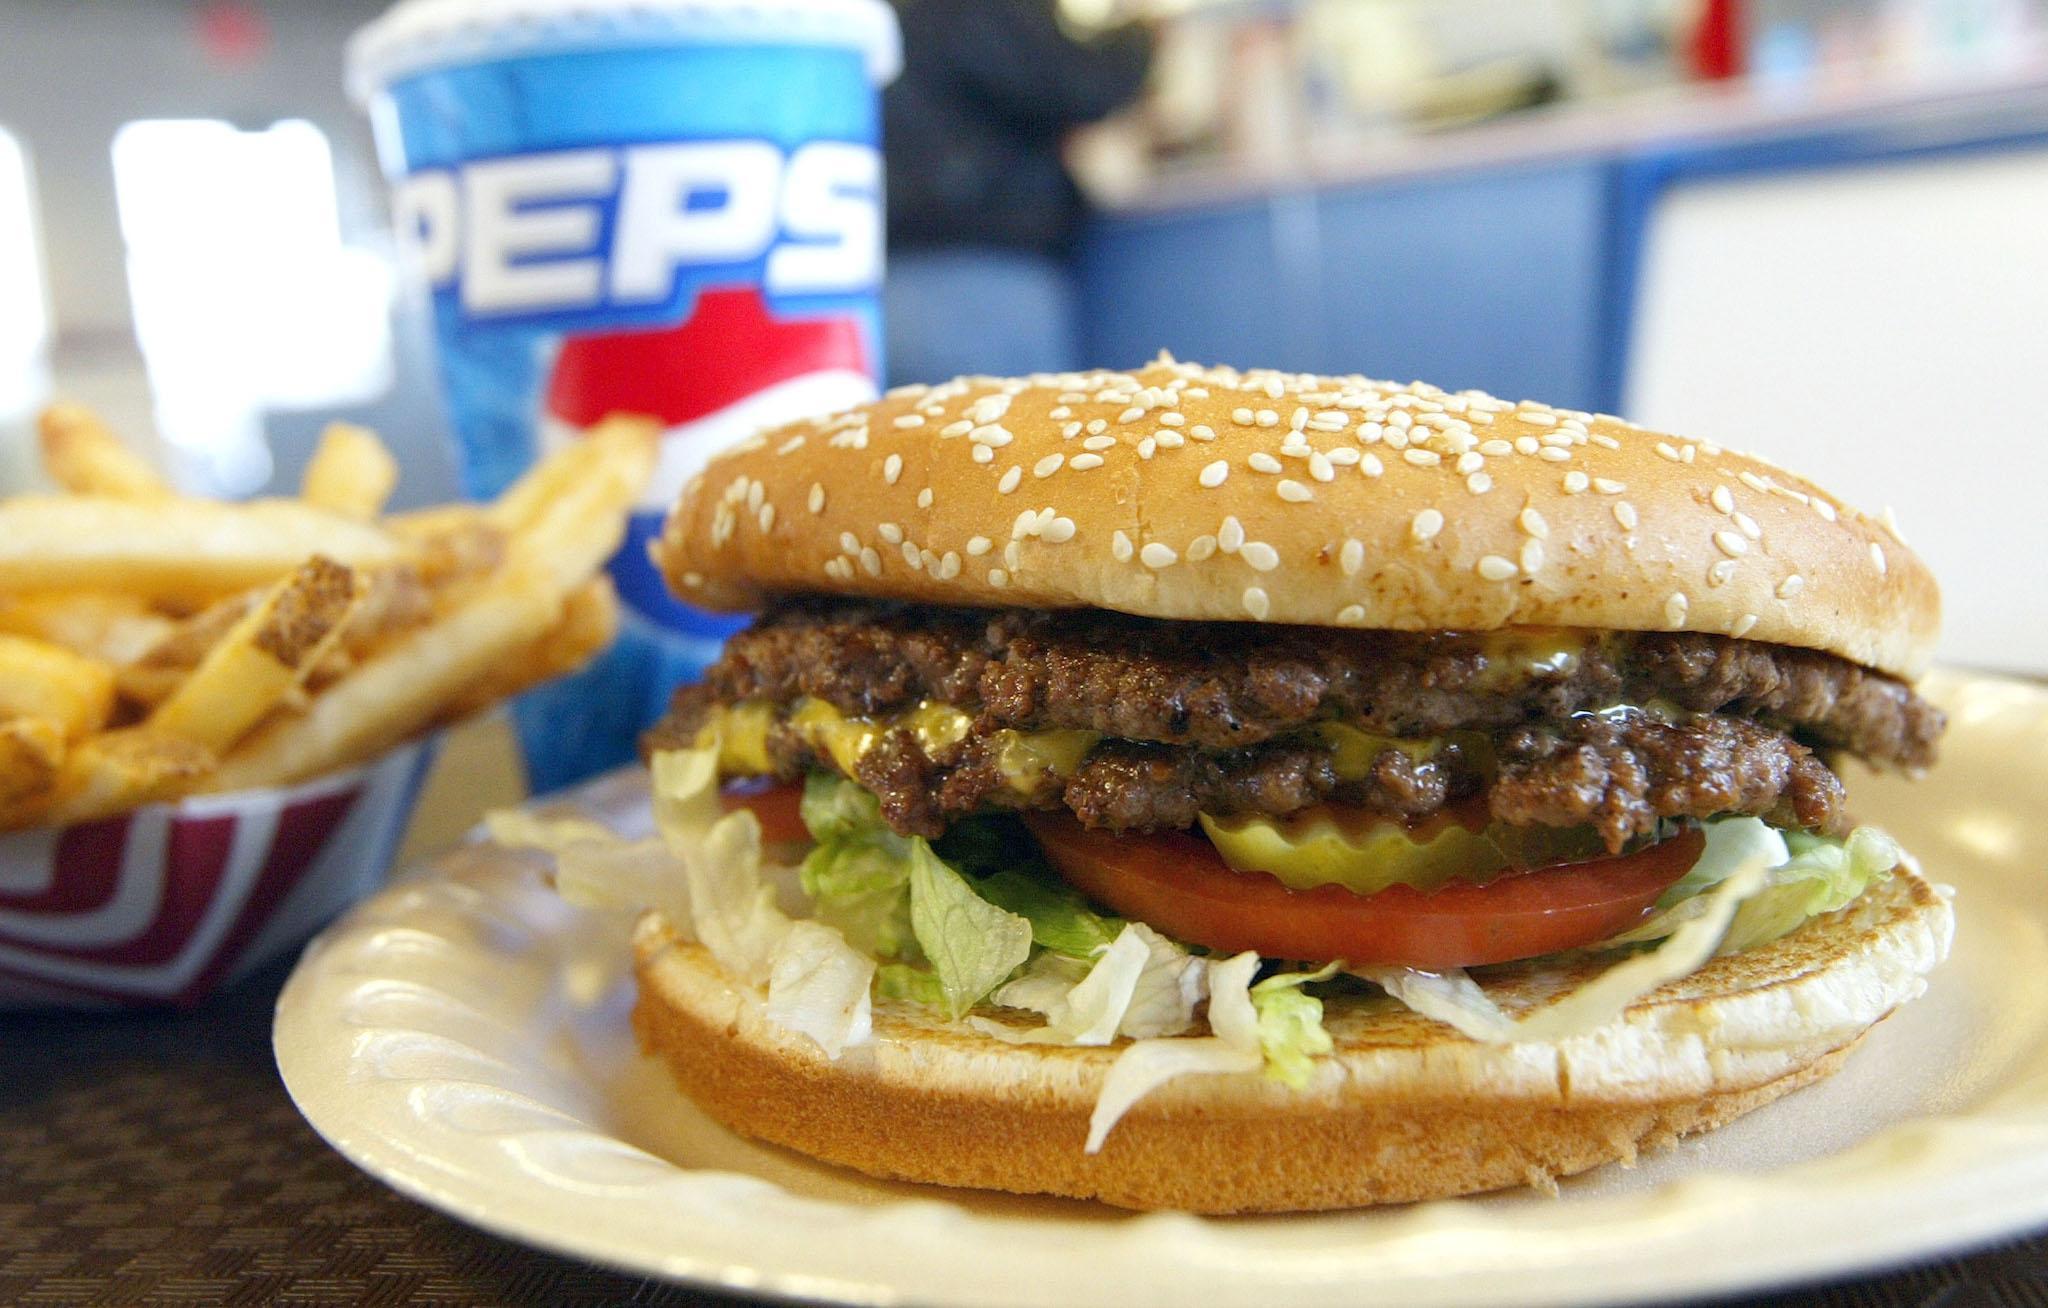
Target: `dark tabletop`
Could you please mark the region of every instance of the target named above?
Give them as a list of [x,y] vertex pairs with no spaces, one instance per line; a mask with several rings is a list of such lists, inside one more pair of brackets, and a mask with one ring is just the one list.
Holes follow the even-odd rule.
[[[288,968],[281,966],[257,975],[189,1014],[0,1015],[0,1304],[724,1304],[735,1300],[603,1271],[481,1234],[390,1192],[329,1149],[302,1121],[278,1081],[269,1046],[271,1009]],[[1945,1263],[1761,1300],[1772,1305],[2048,1306],[2048,1235]]]

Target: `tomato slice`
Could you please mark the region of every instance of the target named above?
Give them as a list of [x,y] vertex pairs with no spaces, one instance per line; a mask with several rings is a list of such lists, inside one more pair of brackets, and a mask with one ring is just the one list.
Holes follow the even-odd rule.
[[1119,835],[1085,828],[1067,814],[1033,814],[1025,818],[1054,866],[1084,893],[1117,913],[1146,923],[1177,939],[1229,952],[1251,949],[1269,957],[1308,962],[1340,959],[1353,964],[1441,969],[1510,961],[1595,943],[1644,920],[1663,891],[1690,870],[1704,846],[1704,836],[1694,830],[1638,852],[1504,876],[1484,884],[1457,882],[1426,893],[1402,884],[1365,896],[1334,885],[1294,891],[1270,875],[1232,870],[1207,841],[1186,833]]
[[728,813],[744,808],[753,812],[761,823],[763,844],[810,842],[811,836],[800,815],[800,803],[803,792],[802,783],[779,783],[756,779],[729,784],[720,791],[720,803]]

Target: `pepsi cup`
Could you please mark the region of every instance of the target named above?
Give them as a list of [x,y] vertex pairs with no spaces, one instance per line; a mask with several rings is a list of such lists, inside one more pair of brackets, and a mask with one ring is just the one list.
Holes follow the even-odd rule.
[[441,378],[469,495],[498,494],[537,457],[614,413],[652,414],[667,429],[657,473],[612,570],[629,615],[618,646],[584,673],[523,698],[515,707],[533,788],[547,790],[631,757],[637,731],[661,711],[672,687],[701,673],[735,623],[675,602],[647,559],[646,545],[684,481],[715,452],[763,427],[872,399],[881,370],[878,296],[884,255],[878,91],[900,60],[894,13],[880,0],[407,0],[355,35],[349,51],[351,89],[370,109],[405,260],[430,289]]

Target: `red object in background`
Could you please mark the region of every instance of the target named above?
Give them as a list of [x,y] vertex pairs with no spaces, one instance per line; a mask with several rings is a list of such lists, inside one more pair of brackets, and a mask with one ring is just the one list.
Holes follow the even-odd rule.
[[782,320],[770,317],[758,288],[708,290],[699,295],[689,318],[671,328],[571,335],[564,340],[549,382],[545,405],[549,413],[584,428],[620,412],[648,414],[673,427],[720,410],[777,383],[823,371],[868,372],[857,320],[850,316]]
[[200,6],[194,13],[194,37],[210,62],[223,67],[242,67],[259,63],[269,51],[271,35],[269,21],[258,8],[234,0],[214,0]]
[[1740,75],[1743,70],[1743,17],[1741,0],[1706,0],[1693,33],[1690,51],[1693,73],[1702,80],[1724,80]]

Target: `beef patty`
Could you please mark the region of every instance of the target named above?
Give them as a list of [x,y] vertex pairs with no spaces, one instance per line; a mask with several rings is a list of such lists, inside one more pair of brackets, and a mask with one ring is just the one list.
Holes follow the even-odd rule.
[[1080,728],[1123,739],[1224,750],[1260,743],[1330,719],[1391,736],[1434,736],[1460,730],[1495,731],[1625,704],[1666,704],[1679,710],[1755,719],[1819,748],[1844,750],[1872,762],[1915,769],[1930,765],[1945,717],[1902,682],[1825,653],[1695,633],[1520,632],[1514,638],[1155,620],[1096,610],[990,610],[817,599],[786,602],[730,641],[703,684],[717,702],[818,698],[849,714],[882,714],[926,699],[956,706],[994,725],[1025,730]]
[[[972,718],[961,735],[939,744],[908,729],[883,730],[851,766],[856,779],[879,796],[886,821],[905,834],[938,835],[951,817],[994,808],[1068,809],[1087,826],[1120,831],[1186,828],[1200,812],[1285,814],[1330,801],[1415,818],[1481,793],[1494,817],[1514,825],[1593,826],[1614,849],[1667,819],[1751,812],[1783,825],[1830,831],[1843,825],[1842,788],[1815,745],[1911,768],[1930,761],[1943,716],[1900,682],[1821,653],[1694,634],[1530,632],[1509,639],[1154,621],[1108,613],[944,609],[843,601],[789,602],[731,641],[702,684],[684,689],[648,747],[688,742],[721,704],[822,702],[871,719],[934,700]],[[1100,737],[1071,770],[1018,787],[1002,756],[1016,731],[1083,730]],[[840,765],[813,735],[780,718],[764,741],[773,772],[786,777]],[[1333,721],[1382,735],[1429,739],[1428,749],[1384,747],[1363,766],[1339,767],[1339,747],[1315,729]]]

